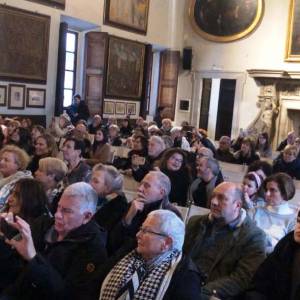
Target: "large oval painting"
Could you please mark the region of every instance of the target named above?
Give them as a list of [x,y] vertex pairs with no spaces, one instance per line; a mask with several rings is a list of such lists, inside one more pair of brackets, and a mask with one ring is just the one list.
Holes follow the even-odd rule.
[[254,30],[260,22],[263,14],[263,9],[264,5],[263,0],[190,0],[189,15],[194,29],[204,38],[212,41],[221,42],[230,42],[244,37]]

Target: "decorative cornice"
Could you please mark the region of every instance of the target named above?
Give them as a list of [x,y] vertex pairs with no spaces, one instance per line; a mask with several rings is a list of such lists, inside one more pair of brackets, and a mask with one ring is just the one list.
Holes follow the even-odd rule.
[[275,70],[268,69],[249,69],[247,71],[250,76],[254,78],[265,78],[284,79],[300,79],[300,72],[296,71]]

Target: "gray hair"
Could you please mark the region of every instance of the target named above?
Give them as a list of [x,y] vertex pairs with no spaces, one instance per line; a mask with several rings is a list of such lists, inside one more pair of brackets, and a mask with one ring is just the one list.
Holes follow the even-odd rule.
[[170,131],[171,135],[173,133],[181,132],[182,128],[181,126],[174,126]]
[[166,146],[163,139],[161,137],[157,136],[151,136],[149,140],[149,141],[151,140],[160,145],[160,147],[162,151],[165,150]]
[[108,187],[110,192],[115,192],[119,194],[122,193],[123,185],[123,176],[114,166],[108,165],[104,165],[100,163],[94,166],[92,171],[94,172],[99,171],[103,171],[104,173],[104,179],[105,183]]
[[204,156],[199,159],[203,159],[207,161],[207,166],[212,172],[214,176],[215,174],[215,176],[219,174],[220,170],[220,168],[219,164],[217,160],[213,158]]
[[158,226],[161,233],[166,235],[172,239],[172,246],[171,250],[177,250],[182,251],[183,244],[184,242],[185,230],[185,226],[182,220],[173,212],[168,210],[160,209],[161,210],[156,210],[149,213],[147,217],[148,218],[149,217],[156,218],[156,223]]
[[160,171],[151,171],[147,174],[154,175],[157,180],[156,184],[160,185],[164,190],[165,192],[165,197],[169,197],[168,196],[171,190],[171,183],[169,177]]
[[211,149],[206,147],[202,147],[198,150],[198,154],[203,157],[203,156],[208,157],[209,157],[213,158],[213,154],[214,155]]
[[93,215],[96,211],[97,204],[98,200],[98,197],[96,191],[88,184],[84,182],[78,182],[70,185],[64,190],[63,195],[69,197],[76,197],[80,198],[81,204],[81,211],[85,210],[86,209],[93,213]]
[[109,129],[115,129],[118,133],[120,130],[120,129],[118,125],[114,124],[113,124],[109,126]]

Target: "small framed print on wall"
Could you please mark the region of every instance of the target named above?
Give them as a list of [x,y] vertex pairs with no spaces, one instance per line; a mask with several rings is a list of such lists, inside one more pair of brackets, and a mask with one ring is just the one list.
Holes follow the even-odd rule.
[[8,107],[10,109],[24,109],[25,105],[25,85],[10,84],[9,87]]
[[135,115],[136,113],[136,103],[127,103],[127,115]]
[[31,88],[27,88],[27,92],[26,105],[27,107],[38,108],[45,108],[46,90],[44,89]]
[[114,102],[110,101],[105,101],[104,104],[104,114],[114,114],[115,109],[114,109],[115,107]]
[[0,85],[0,106],[6,106],[7,98],[7,86],[4,85]]
[[121,102],[116,102],[115,109],[115,113],[119,115],[125,115],[126,112],[126,108],[125,103]]

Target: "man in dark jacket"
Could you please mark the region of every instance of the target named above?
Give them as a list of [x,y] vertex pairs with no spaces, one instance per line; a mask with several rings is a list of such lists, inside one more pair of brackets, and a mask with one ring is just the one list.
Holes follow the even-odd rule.
[[219,141],[219,147],[216,151],[215,158],[220,161],[225,162],[232,163],[234,162],[234,158],[233,154],[230,149],[231,143],[230,137],[226,136],[222,136]]
[[215,292],[217,298],[229,300],[241,295],[248,289],[253,275],[258,267],[265,258],[265,236],[262,230],[257,227],[250,219],[242,208],[242,191],[234,183],[228,182],[223,182],[214,189],[211,199],[211,214],[202,216],[196,216],[190,219],[186,229],[186,233],[184,249],[185,253],[191,257],[199,269],[206,273],[207,278],[202,290],[203,299],[209,299]]
[[55,215],[55,220],[37,223],[32,228],[22,219],[18,217],[12,225],[20,231],[20,238],[7,241],[22,257],[27,263],[13,286],[8,287],[1,299],[28,299],[32,300],[39,299],[79,299],[98,299],[99,294],[99,278],[101,278],[101,269],[107,258],[105,247],[106,235],[92,219],[96,210],[97,200],[97,194],[90,185],[80,182],[66,188],[59,202],[57,211]]
[[295,229],[286,236],[278,243],[273,252],[262,264],[257,271],[253,279],[252,291],[248,293],[246,299],[249,300],[281,300],[285,299],[296,300],[300,299],[300,267],[299,269],[300,261],[300,212],[299,212]]

